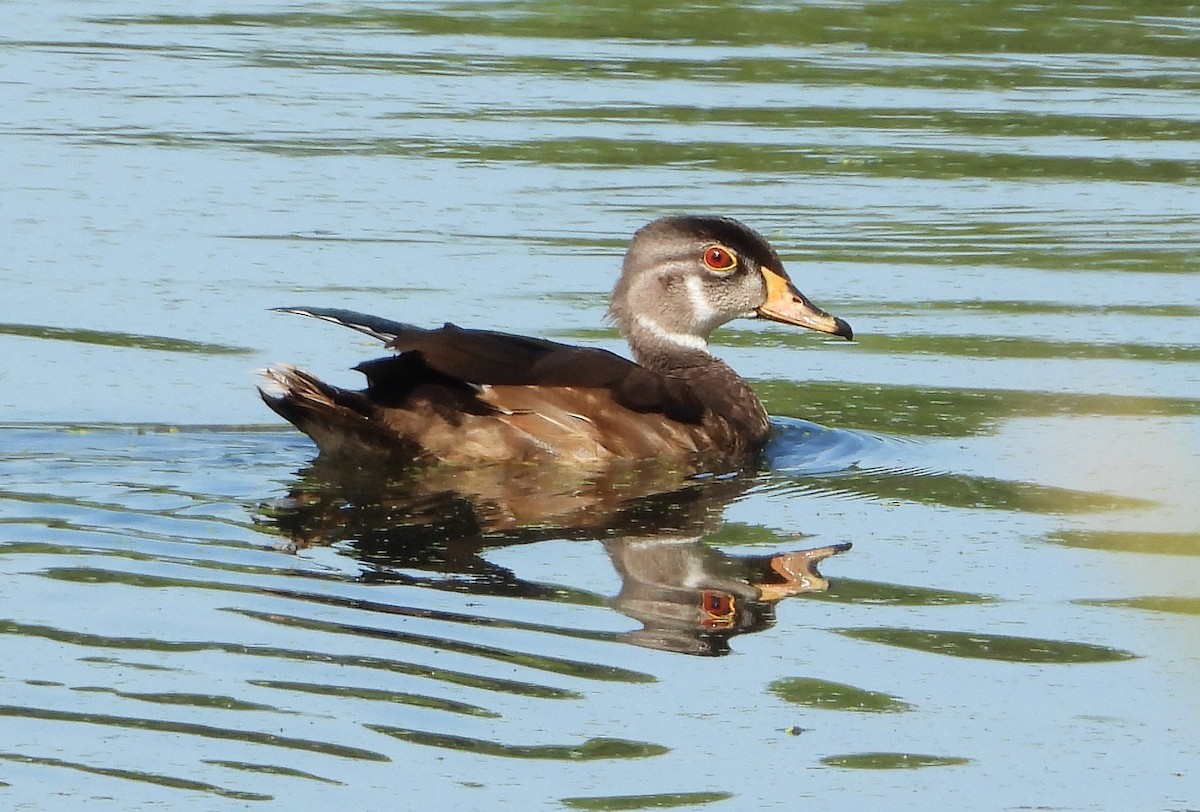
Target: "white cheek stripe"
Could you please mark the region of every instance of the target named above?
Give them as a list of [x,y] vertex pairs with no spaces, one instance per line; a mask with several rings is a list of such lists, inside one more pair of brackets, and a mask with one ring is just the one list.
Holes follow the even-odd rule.
[[704,339],[696,335],[672,332],[664,328],[652,319],[643,315],[639,315],[634,318],[638,326],[660,339],[679,346],[708,353],[708,344]]
[[692,308],[696,323],[709,326],[714,326],[718,318],[718,312],[707,299],[702,279],[696,276],[688,276],[685,281],[685,285]]

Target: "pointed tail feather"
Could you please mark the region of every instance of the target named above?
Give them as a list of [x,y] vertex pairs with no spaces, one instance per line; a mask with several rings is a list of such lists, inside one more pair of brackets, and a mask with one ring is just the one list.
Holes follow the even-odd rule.
[[395,340],[398,336],[415,331],[424,332],[423,328],[371,315],[345,309],[298,307],[277,307],[273,311],[311,317],[350,328],[371,336],[386,343]]

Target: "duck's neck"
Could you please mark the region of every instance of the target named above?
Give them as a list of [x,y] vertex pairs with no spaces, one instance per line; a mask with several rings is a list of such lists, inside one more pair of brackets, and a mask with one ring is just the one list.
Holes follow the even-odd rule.
[[639,314],[620,326],[638,363],[649,368],[665,372],[715,361],[709,352],[707,339],[691,333],[676,332],[662,325],[651,316]]
[[724,437],[717,446],[740,451],[756,451],[764,445],[770,433],[769,419],[763,405],[747,382],[725,363],[709,353],[707,339],[691,333],[680,333],[666,329],[651,317],[644,314],[618,322],[638,363],[649,369],[685,381],[706,408],[711,430]]
[[694,335],[672,333],[644,317],[628,325],[625,333],[636,360],[644,367],[686,382],[712,418],[705,418],[713,432],[724,432],[719,447],[747,451],[760,449],[767,440],[770,432],[769,420],[763,405],[747,382],[725,363],[709,353],[707,341]]

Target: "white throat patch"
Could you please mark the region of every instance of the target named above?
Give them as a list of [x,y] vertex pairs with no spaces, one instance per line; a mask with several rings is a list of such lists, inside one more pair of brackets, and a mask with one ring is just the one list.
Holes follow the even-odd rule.
[[666,329],[649,317],[640,314],[635,317],[635,322],[640,327],[661,340],[683,347],[708,353],[708,344],[704,339],[696,335],[674,332]]

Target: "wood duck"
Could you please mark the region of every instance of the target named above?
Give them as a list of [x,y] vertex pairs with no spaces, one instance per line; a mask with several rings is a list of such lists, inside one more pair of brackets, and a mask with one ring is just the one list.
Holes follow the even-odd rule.
[[647,224],[632,237],[608,312],[630,345],[636,362],[599,348],[572,346],[537,338],[454,326],[427,329],[345,310],[293,307],[278,310],[335,322],[379,339],[396,354],[358,364],[368,384],[361,392],[334,387],[289,364],[267,370],[260,391],[267,405],[312,438],[324,455],[383,455],[404,460],[432,460],[465,465],[513,461],[605,462],[622,459],[679,458],[696,455],[747,458],[763,448],[771,431],[766,411],[746,381],[708,351],[708,337],[714,329],[737,317],[758,317],[852,339],[851,326],[816,307],[792,285],[776,252],[760,234],[732,218],[673,215]]

